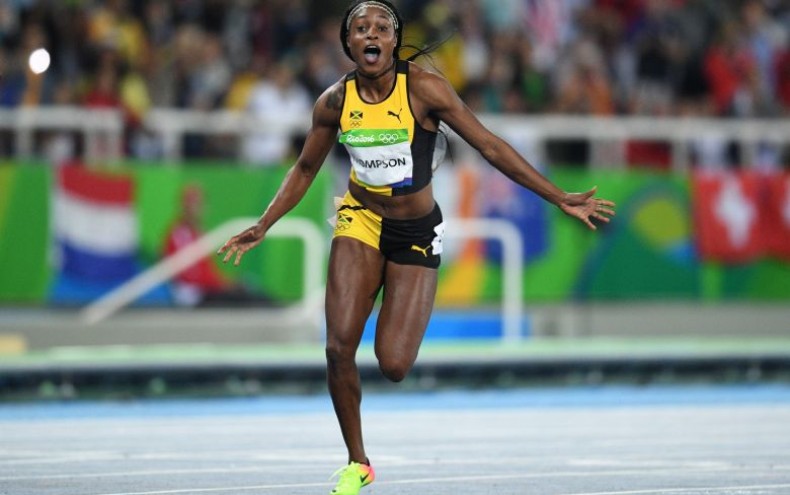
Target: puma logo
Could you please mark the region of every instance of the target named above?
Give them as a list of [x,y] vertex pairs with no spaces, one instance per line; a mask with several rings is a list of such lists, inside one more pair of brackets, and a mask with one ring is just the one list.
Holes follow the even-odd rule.
[[412,245],[410,249],[421,253],[427,258],[428,256],[427,250],[431,247],[430,245],[423,248],[419,246],[415,245]]
[[390,110],[387,113],[388,116],[392,116],[395,117],[401,124],[400,113],[402,113],[402,109],[401,108],[397,114],[394,112]]

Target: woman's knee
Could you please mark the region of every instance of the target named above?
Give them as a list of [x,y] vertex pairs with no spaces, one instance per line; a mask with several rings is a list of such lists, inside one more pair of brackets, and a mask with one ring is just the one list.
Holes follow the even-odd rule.
[[328,338],[326,344],[325,351],[327,362],[330,366],[343,365],[341,364],[353,362],[355,358],[357,346],[350,342],[335,338]]
[[408,374],[412,367],[412,363],[401,359],[385,358],[379,357],[379,368],[383,375],[389,380],[393,382],[401,382]]

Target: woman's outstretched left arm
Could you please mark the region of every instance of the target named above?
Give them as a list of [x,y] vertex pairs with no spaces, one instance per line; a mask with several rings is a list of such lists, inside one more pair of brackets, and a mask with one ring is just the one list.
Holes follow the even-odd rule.
[[583,193],[569,193],[560,189],[545,177],[507,143],[484,126],[464,103],[446,80],[442,77],[427,71],[417,70],[410,80],[412,98],[420,102],[421,107],[448,125],[463,139],[478,151],[491,164],[516,183],[531,190],[549,202],[556,205],[565,213],[582,221],[591,229],[597,229],[591,219],[607,223],[614,214],[615,204],[611,201],[593,196],[598,191],[595,187]]

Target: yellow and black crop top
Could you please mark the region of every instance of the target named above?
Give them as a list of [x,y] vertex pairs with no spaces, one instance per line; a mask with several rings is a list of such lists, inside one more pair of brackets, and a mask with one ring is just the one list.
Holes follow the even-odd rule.
[[380,103],[372,104],[364,102],[358,92],[356,75],[353,71],[347,75],[345,81],[345,97],[341,115],[339,142],[345,145],[351,160],[350,180],[373,193],[389,196],[405,195],[419,191],[431,182],[437,133],[425,130],[415,119],[411,109],[408,94],[409,62],[397,60],[396,65],[396,82],[390,94]]

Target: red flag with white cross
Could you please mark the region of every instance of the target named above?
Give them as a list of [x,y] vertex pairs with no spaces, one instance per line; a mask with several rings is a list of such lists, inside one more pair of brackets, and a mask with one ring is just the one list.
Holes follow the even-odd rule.
[[701,171],[694,174],[692,182],[692,197],[698,249],[700,256],[703,260],[731,263],[743,263],[752,261],[765,253],[765,238],[763,234],[759,193],[761,182],[758,174],[747,171]]
[[765,180],[764,192],[765,196],[764,200],[763,229],[765,233],[766,250],[767,254],[790,262],[790,172],[768,175]]

